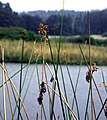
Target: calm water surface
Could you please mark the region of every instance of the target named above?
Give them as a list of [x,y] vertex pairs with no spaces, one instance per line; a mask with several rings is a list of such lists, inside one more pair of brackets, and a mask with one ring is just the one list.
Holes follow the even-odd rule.
[[[31,81],[28,92],[24,101],[25,107],[28,113],[31,120],[35,120],[37,111],[40,116],[40,106],[38,105],[37,98],[39,94],[38,80],[37,76],[37,72],[34,65],[33,64],[29,66],[29,67],[26,78],[24,77],[27,69],[25,68],[23,71],[23,80],[26,79],[25,84],[23,88],[22,95],[22,99],[24,95],[30,79],[31,79]],[[79,80],[76,93],[77,97],[78,104],[80,113],[80,119],[83,120],[84,118],[85,110],[86,106],[86,102],[88,94],[89,85],[86,81],[85,78],[87,70],[87,68],[86,66],[82,66],[80,71]],[[104,75],[106,81],[107,75],[107,67],[103,66],[100,66],[98,71],[94,73],[94,77],[99,90],[103,101],[105,101],[107,95],[104,87],[99,87],[100,83],[102,83],[102,75],[101,68],[102,68]],[[62,69],[63,71],[66,88],[67,90],[68,102],[70,106],[72,105],[73,95],[72,89],[68,75],[67,71],[66,66],[62,65]],[[96,112],[96,116],[97,116],[101,108],[101,103],[100,101],[94,85],[93,83],[93,94]],[[77,80],[79,68],[79,66],[69,66],[70,75],[71,75],[74,86],[75,86]],[[20,69],[20,64],[12,64],[8,63],[10,64],[6,64],[6,66],[10,76],[11,76],[15,73]],[[56,117],[60,116],[60,120],[64,120],[62,118],[62,114],[59,99],[56,95],[55,104],[55,109]],[[49,100],[47,92],[46,93],[44,96],[44,103],[47,116],[48,120],[49,120]],[[20,73],[15,76],[12,79],[17,88],[18,90],[19,88]],[[0,87],[0,111],[3,116],[3,103],[2,90]],[[11,120],[11,114],[9,105],[8,96],[6,100],[7,104],[7,120]],[[58,76],[61,88],[63,90],[62,78],[60,69],[59,67]],[[42,79],[42,65],[38,65],[39,76],[40,82]],[[49,80],[49,85],[52,85],[52,83],[50,83],[51,74],[50,74],[48,69],[46,67],[47,76],[48,82]],[[106,120],[106,119],[103,112],[102,112],[99,118],[99,120]],[[14,108],[15,106],[15,104],[14,97],[13,97],[11,89],[10,88],[11,97],[13,105]],[[0,86],[2,83],[2,72],[0,68],[0,76],[1,80],[0,81]],[[25,115],[23,112],[23,108],[21,111],[23,114],[24,119],[26,119]],[[90,115],[90,108],[91,108],[89,104],[89,117]],[[53,67],[51,64],[50,67],[52,70],[53,72]],[[75,105],[74,107],[74,111],[77,115],[75,107]],[[33,69],[34,70],[33,77],[32,75]],[[17,116],[17,109],[16,112],[15,116]],[[6,97],[7,95],[7,90],[6,92]],[[91,120],[91,118],[90,116],[90,120]],[[1,120],[1,117],[0,119]]]

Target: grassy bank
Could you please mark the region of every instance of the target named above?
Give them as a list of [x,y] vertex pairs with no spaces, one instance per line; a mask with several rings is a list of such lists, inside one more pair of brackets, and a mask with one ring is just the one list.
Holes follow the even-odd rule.
[[[64,63],[65,63],[67,57],[67,60],[69,64],[79,64],[81,57],[81,53],[77,44],[67,43],[61,43],[60,56],[61,62]],[[1,44],[3,48],[4,46],[5,52],[5,61],[8,62],[20,62],[21,58],[21,49],[22,43],[21,39],[20,41],[1,40],[3,41],[0,41],[0,46]],[[91,56],[92,62],[95,62],[100,65],[107,65],[107,49],[106,47],[92,46],[91,47]],[[28,62],[29,58],[30,57],[33,45],[33,42],[25,42],[24,51],[24,62]],[[40,64],[42,62],[41,51],[41,45],[40,43],[36,43],[34,50],[33,59],[35,59],[39,54],[40,58],[39,56],[39,60]],[[50,53],[49,45],[47,44],[44,49],[45,51],[45,61],[49,62],[50,63],[52,62]],[[51,44],[54,58],[55,62],[57,59],[57,52],[58,54],[57,50],[56,43],[52,42]],[[85,56],[86,56],[86,57],[88,61],[88,45],[81,45],[83,51]]]

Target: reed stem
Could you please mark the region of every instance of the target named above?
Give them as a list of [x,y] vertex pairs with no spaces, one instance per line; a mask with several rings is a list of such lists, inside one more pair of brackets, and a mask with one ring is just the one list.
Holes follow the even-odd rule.
[[[2,70],[2,82],[3,88],[2,86],[3,96],[3,100],[4,112],[4,120],[8,119],[7,118],[6,115],[7,117],[6,112],[6,98],[5,85],[4,86],[5,79],[4,70]],[[2,65],[4,68],[4,48],[1,48],[2,54]]]
[[[6,85],[8,97],[10,106],[12,118],[12,120],[14,120],[14,115],[13,108],[12,101],[10,97],[10,93],[7,81],[6,84]],[[5,75],[5,77],[6,77],[6,76]]]
[[[69,105],[66,100],[62,97],[61,98],[63,102],[68,108],[70,111],[71,115],[72,115],[74,120],[78,120],[77,116],[75,114],[71,109]],[[47,84],[46,85],[60,98],[60,95],[52,88]]]
[[[21,88],[22,84],[22,72],[23,64],[23,60],[24,48],[24,38],[22,41],[22,52],[21,61],[21,65],[20,78],[19,88],[19,92],[20,98],[21,96],[22,86]],[[19,98],[19,102],[18,115],[18,120],[19,120],[20,108],[20,100]]]
[[[38,58],[36,61],[36,68],[38,81],[39,91],[40,89],[40,81],[38,68],[37,64]],[[42,106],[44,117],[44,119],[47,120],[45,109],[43,103]]]
[[[24,104],[20,96],[20,94],[19,94],[17,89],[12,80],[11,80],[9,75],[8,75],[7,71],[2,65],[1,63],[0,65],[4,71],[8,78],[9,79],[10,79],[10,83],[14,89],[21,103],[24,110],[25,114],[27,118],[27,120],[29,120],[29,117],[24,105]],[[19,106],[18,105],[18,107],[19,107]],[[20,113],[19,114],[20,116]]]

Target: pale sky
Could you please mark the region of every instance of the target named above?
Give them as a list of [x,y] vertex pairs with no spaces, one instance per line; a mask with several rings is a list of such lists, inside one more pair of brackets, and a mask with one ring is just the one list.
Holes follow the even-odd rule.
[[[8,3],[6,2],[10,3],[10,5],[13,10],[13,11],[20,12],[25,11],[25,12],[29,11],[38,10],[61,10],[63,5],[63,0],[1,0],[2,3]],[[98,9],[101,10],[107,8],[107,0],[64,0],[64,9],[66,10],[70,10],[81,11],[94,10]]]

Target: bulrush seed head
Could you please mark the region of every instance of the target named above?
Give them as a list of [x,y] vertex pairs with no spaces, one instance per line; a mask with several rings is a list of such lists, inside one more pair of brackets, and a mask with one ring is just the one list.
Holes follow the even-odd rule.
[[46,91],[46,87],[44,81],[43,81],[40,86],[40,92],[45,93]]
[[50,80],[50,82],[53,82],[54,81],[54,77],[52,76]]
[[41,104],[42,106],[43,97],[43,95],[46,91],[46,87],[44,81],[42,81],[42,83],[40,85],[40,93],[38,98],[37,99],[37,100],[40,106]]
[[43,94],[39,94],[39,97],[37,99],[38,103],[40,104],[38,105],[42,105],[43,98]]
[[48,29],[48,25],[43,25],[41,22],[39,26],[40,26],[38,29],[38,33],[41,37],[44,36],[44,40],[47,44],[48,40],[48,33],[49,33]]
[[100,68],[97,68],[95,62],[93,66],[93,67],[86,72],[86,80],[89,84],[90,80],[91,78],[92,80],[92,74]]

